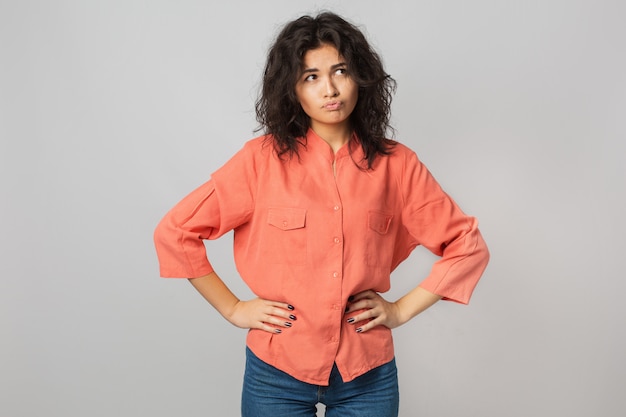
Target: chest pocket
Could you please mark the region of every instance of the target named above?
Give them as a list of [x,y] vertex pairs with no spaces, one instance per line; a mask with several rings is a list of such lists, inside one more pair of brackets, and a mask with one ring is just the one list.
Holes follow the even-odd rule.
[[267,214],[267,224],[265,229],[263,246],[267,249],[266,256],[269,261],[281,264],[288,264],[297,265],[306,263],[307,253],[306,210],[299,208],[278,208],[269,208]]
[[390,268],[393,257],[395,238],[394,228],[392,222],[394,215],[390,213],[372,210],[368,212],[368,219],[366,235],[366,251],[367,265],[372,266]]

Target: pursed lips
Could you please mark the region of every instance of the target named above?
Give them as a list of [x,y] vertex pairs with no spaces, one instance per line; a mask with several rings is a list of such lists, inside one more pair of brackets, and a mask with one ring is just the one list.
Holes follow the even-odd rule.
[[340,101],[332,101],[324,104],[323,108],[327,110],[337,110],[341,107],[343,103]]

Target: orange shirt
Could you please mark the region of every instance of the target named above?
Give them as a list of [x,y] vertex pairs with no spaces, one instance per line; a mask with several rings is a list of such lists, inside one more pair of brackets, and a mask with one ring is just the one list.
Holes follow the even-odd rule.
[[273,151],[273,144],[264,137],[251,140],[207,182],[178,203],[161,221],[155,232],[155,240],[162,276],[190,278],[203,276],[214,271],[207,258],[203,239],[214,239],[234,229],[234,255],[239,274],[258,297],[293,304],[298,318],[294,326],[278,335],[250,329],[246,344],[260,359],[304,382],[326,386],[334,362],[345,381],[349,381],[392,359],[394,355],[391,331],[382,325],[361,334],[345,321],[344,312],[349,296],[368,289],[385,293],[390,287],[390,274],[419,244],[441,257],[421,284],[424,289],[460,303],[467,303],[487,263],[488,252],[474,218],[465,215],[442,189],[412,151],[399,143],[389,156],[378,156],[371,170],[359,169],[354,161],[362,161],[363,153],[356,137],[335,154],[324,140],[310,130],[298,157],[280,161]]

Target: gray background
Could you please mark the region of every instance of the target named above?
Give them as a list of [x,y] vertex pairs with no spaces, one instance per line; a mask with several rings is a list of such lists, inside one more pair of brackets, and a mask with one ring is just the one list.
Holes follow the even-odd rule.
[[[395,332],[401,384],[401,416],[619,416],[624,412],[625,338],[624,272],[626,117],[625,2],[617,1],[314,1],[211,2],[207,1],[0,1],[0,275],[0,416],[237,416],[246,332],[229,326],[185,281],[159,279],[151,232],[162,215],[238,150],[256,126],[252,109],[267,48],[281,24],[303,13],[329,8],[363,26],[399,85],[393,119],[398,139],[414,149],[465,211],[477,216],[493,257],[469,307],[442,302]],[[428,271],[434,256],[419,249],[393,276],[392,299],[412,288]],[[233,269],[230,236],[207,245],[215,266],[240,297],[250,296]]]

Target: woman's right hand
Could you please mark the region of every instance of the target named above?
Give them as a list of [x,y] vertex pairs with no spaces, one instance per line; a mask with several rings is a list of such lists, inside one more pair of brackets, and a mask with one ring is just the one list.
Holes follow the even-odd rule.
[[281,333],[283,329],[292,327],[297,318],[293,313],[294,307],[288,304],[258,298],[246,301],[239,300],[234,306],[230,314],[226,317],[229,322],[238,327],[248,329],[259,329],[274,334]]
[[293,312],[294,307],[286,303],[267,300],[258,298],[247,301],[239,300],[224,283],[214,271],[207,275],[189,280],[198,291],[224,318],[237,327],[248,329],[258,329],[276,334],[281,333],[283,329],[291,327],[296,319]]

